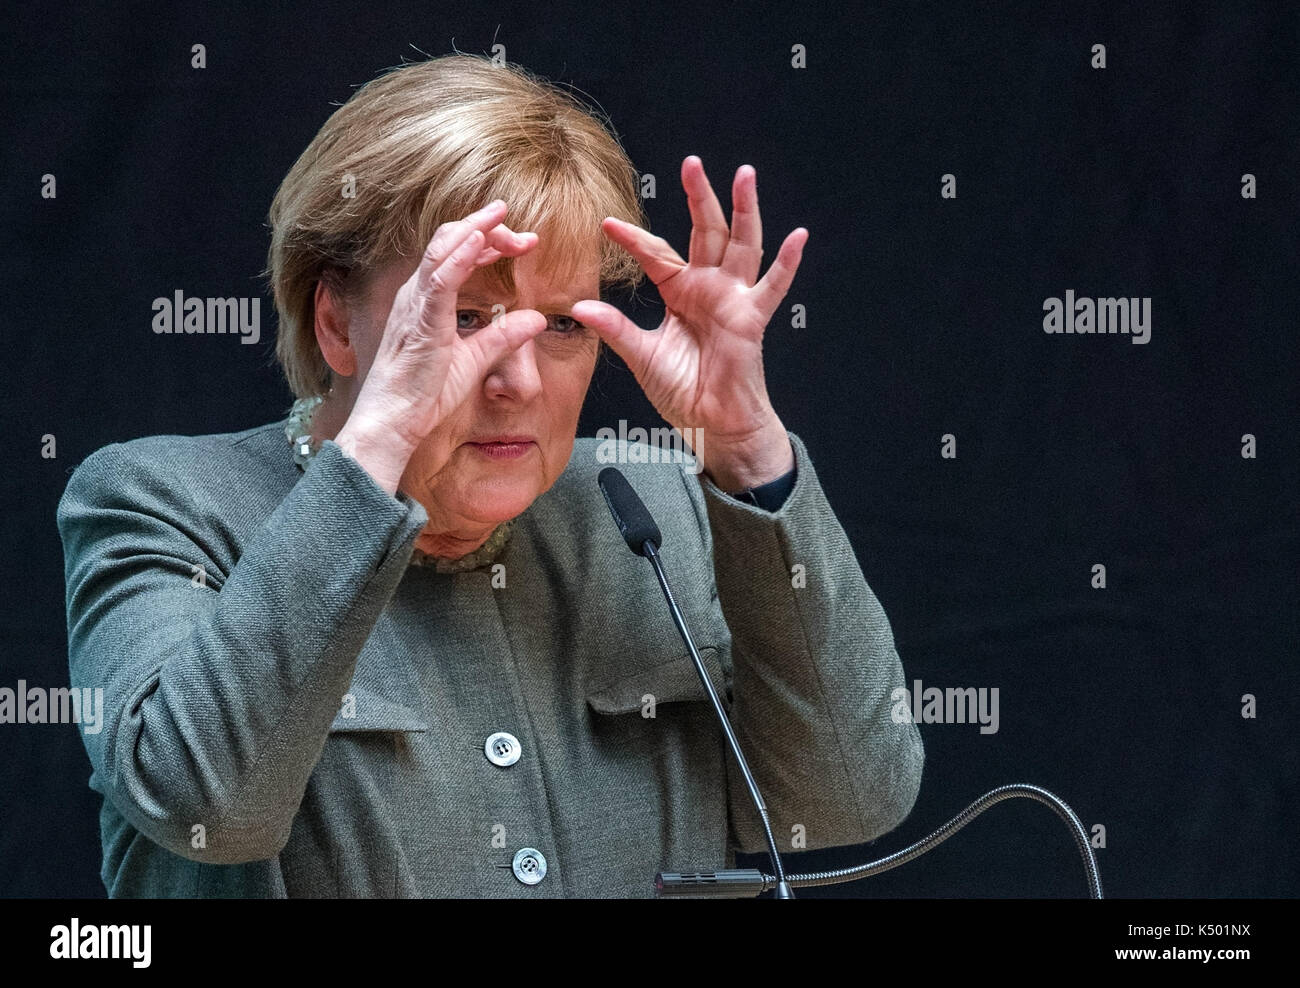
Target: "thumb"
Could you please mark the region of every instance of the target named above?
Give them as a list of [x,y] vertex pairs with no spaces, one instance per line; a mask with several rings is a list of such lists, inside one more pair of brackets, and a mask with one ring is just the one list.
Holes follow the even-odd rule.
[[467,337],[465,341],[477,350],[480,366],[489,368],[500,359],[546,329],[548,324],[546,317],[536,310],[512,310],[493,320],[486,326]]
[[596,300],[584,300],[574,304],[570,311],[572,317],[592,328],[619,356],[634,374],[639,376],[649,357],[650,334],[643,330],[629,319],[616,307]]

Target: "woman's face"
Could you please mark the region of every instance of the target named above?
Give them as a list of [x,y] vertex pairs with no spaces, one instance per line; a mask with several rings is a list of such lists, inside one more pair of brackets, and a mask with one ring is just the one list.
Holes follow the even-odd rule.
[[[533,309],[548,317],[548,328],[501,359],[485,373],[476,392],[413,453],[400,487],[426,507],[430,520],[425,532],[475,541],[497,524],[521,513],[558,478],[569,462],[581,410],[597,358],[600,337],[567,314],[571,304],[583,298],[599,298],[599,263],[594,255],[570,283],[558,284],[538,276],[540,247],[514,260],[516,295],[511,299],[491,284],[483,269],[476,271],[457,294],[458,325],[462,333],[485,326],[493,318],[493,305],[504,305],[506,310]],[[414,263],[394,266],[373,279],[363,331],[352,330],[358,358],[358,374],[351,382],[354,397],[371,366],[396,292],[417,268]],[[508,447],[490,445],[494,439],[525,437],[525,445]],[[453,451],[446,463],[439,463],[448,448]]]

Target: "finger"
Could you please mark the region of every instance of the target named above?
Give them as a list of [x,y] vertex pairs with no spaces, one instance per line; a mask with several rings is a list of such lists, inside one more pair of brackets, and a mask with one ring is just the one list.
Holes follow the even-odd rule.
[[487,243],[476,262],[476,266],[482,267],[492,263],[504,256],[518,257],[529,252],[537,246],[540,237],[535,232],[515,233],[502,223],[487,233]]
[[692,155],[684,159],[681,176],[693,224],[688,254],[689,263],[715,267],[721,263],[730,236],[723,210],[705,173],[700,157]]
[[602,223],[602,229],[609,238],[624,248],[636,259],[653,283],[659,286],[685,267],[686,263],[663,238],[653,235],[637,226],[608,216]]
[[518,256],[530,250],[537,245],[539,239],[537,233],[531,232],[516,233],[503,223],[486,231],[488,247],[498,250],[498,256]]
[[548,324],[547,317],[537,310],[521,309],[507,312],[465,338],[464,342],[474,351],[479,368],[490,367],[503,357],[545,330]]
[[421,302],[419,325],[424,333],[443,341],[454,339],[456,328],[455,310],[458,291],[476,267],[476,262],[483,251],[484,233],[477,229],[471,229],[461,243],[425,279],[425,291],[420,295]]
[[802,258],[802,252],[810,234],[806,228],[800,227],[790,233],[785,239],[774,262],[765,275],[753,288],[755,305],[761,314],[765,325],[787,294]]
[[731,234],[720,266],[725,271],[741,279],[748,286],[753,286],[761,266],[762,250],[762,235],[756,188],[756,171],[751,165],[741,165],[733,181]]
[[499,224],[504,216],[507,208],[503,200],[497,199],[463,219],[440,225],[426,247],[416,274],[417,293],[422,297],[428,294],[429,280],[442,263],[456,250],[460,248],[468,237],[477,230],[482,236]]
[[571,306],[570,315],[591,328],[619,355],[638,379],[649,364],[656,334],[644,331],[613,306],[597,300],[583,300]]

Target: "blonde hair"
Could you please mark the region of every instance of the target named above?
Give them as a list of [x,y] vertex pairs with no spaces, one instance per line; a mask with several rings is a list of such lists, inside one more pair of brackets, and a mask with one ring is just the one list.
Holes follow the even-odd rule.
[[[510,206],[505,222],[513,229],[537,231],[546,275],[569,280],[584,258],[599,255],[601,287],[635,287],[643,273],[633,257],[603,236],[599,224],[608,215],[645,227],[637,174],[605,116],[566,91],[516,65],[495,64],[483,55],[455,54],[394,68],[363,86],[329,118],[286,175],[269,208],[271,240],[266,271],[279,319],[276,354],[296,397],[326,393],[332,374],[315,339],[315,291],[317,282],[352,298],[373,272],[400,258],[418,259],[440,223],[460,219],[498,197]],[[513,294],[513,258],[501,258],[486,269],[494,282]]]

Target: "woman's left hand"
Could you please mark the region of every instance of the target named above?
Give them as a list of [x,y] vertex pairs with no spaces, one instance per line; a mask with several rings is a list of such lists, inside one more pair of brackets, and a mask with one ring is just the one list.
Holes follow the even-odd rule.
[[660,415],[686,437],[703,436],[695,451],[714,483],[726,491],[767,483],[795,467],[790,441],[768,398],[762,360],[762,341],[766,325],[788,292],[809,234],[802,226],[787,235],[772,266],[761,280],[762,236],[754,169],[746,164],[737,170],[732,189],[733,215],[730,229],[698,156],[686,157],[681,172],[693,225],[687,262],[662,238],[609,216],[601,225],[606,235],[633,255],[659,290],[667,316],[655,331],[643,331],[612,305],[587,299],[572,306],[572,317],[592,327],[625,362]]

